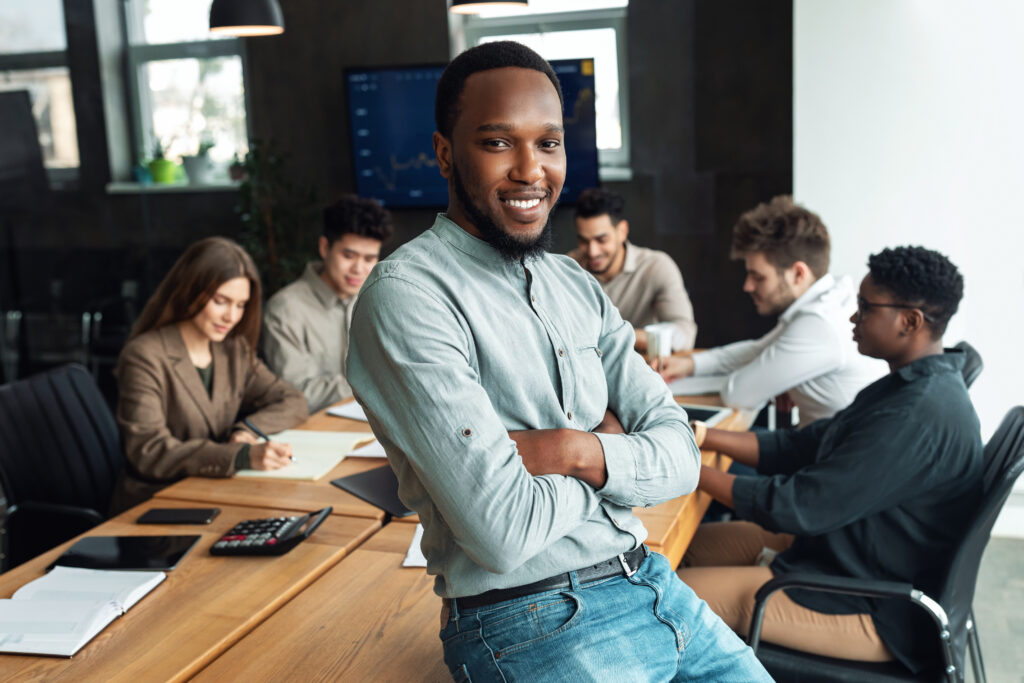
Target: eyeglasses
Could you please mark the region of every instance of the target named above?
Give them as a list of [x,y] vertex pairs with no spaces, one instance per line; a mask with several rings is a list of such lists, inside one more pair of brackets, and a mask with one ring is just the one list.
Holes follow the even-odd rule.
[[930,323],[934,323],[935,319],[923,311],[920,307],[906,304],[884,303],[871,302],[858,295],[857,300],[857,312],[858,318],[861,318],[873,308],[892,308],[916,310],[920,311],[924,319]]

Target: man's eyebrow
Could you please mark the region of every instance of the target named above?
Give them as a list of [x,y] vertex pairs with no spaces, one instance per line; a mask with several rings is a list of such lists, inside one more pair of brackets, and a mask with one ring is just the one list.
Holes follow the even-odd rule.
[[[476,132],[511,132],[515,130],[515,126],[507,123],[492,123],[479,125]],[[553,123],[549,123],[544,126],[546,131],[553,132],[564,133],[564,129],[561,125]]]

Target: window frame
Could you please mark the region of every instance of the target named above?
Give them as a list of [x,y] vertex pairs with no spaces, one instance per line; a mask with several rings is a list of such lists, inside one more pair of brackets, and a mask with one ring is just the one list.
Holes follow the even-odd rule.
[[134,13],[132,8],[133,0],[122,0],[122,21],[126,76],[124,85],[130,113],[131,143],[133,147],[132,163],[141,163],[150,158],[154,140],[150,139],[148,131],[151,126],[153,112],[148,89],[145,85],[144,67],[151,62],[181,59],[206,59],[238,56],[241,62],[242,74],[243,104],[245,112],[245,129],[247,141],[252,139],[250,95],[248,86],[248,62],[244,40],[240,38],[215,38],[165,43],[145,43],[133,44],[132,37],[145,35],[142,19]]
[[[74,82],[71,78],[65,30],[65,48],[61,50],[9,53],[0,53],[0,72],[30,71],[39,69],[60,68],[67,69],[73,93]],[[81,166],[81,148],[77,139],[79,125],[78,121],[79,115],[72,96],[72,109],[75,113],[76,143],[79,154],[79,164],[74,167],[54,167],[44,166],[52,190],[74,189],[77,185]]]
[[630,140],[629,81],[627,47],[627,26],[628,6],[613,8],[532,14],[524,14],[496,17],[482,17],[478,15],[451,15],[462,19],[461,30],[467,47],[476,46],[482,38],[500,35],[543,33],[612,28],[616,35],[616,52],[619,90],[618,94],[621,137],[621,148],[611,150],[598,150],[601,177],[606,180],[617,179],[624,174],[628,175],[630,167]]

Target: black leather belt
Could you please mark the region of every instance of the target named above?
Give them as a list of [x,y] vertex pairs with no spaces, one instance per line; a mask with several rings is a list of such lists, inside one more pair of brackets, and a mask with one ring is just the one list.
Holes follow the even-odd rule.
[[[504,589],[497,589],[471,596],[455,598],[457,609],[477,608],[537,593],[571,587],[571,582],[568,573],[563,573],[532,583]],[[581,584],[620,575],[631,576],[636,573],[649,553],[647,547],[642,544],[639,548],[616,556],[609,559],[575,571]]]

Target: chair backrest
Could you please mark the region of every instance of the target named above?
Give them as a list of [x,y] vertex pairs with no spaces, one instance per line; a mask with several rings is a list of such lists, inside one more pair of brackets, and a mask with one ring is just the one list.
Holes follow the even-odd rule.
[[982,557],[994,524],[1017,479],[1024,469],[1024,407],[1018,406],[1010,410],[984,450],[985,468],[983,478],[983,497],[976,513],[952,559],[947,577],[938,599],[949,616],[958,670],[963,671],[963,655],[966,643],[966,623],[971,613],[976,581]]
[[972,345],[965,341],[961,341],[952,347],[961,350],[965,353],[965,364],[962,370],[962,375],[966,386],[969,388],[981,373],[984,366],[982,358],[980,354]]
[[105,517],[119,475],[124,463],[115,421],[95,381],[83,366],[71,364],[0,386],[0,476],[9,505],[36,502],[68,505],[91,509]]

